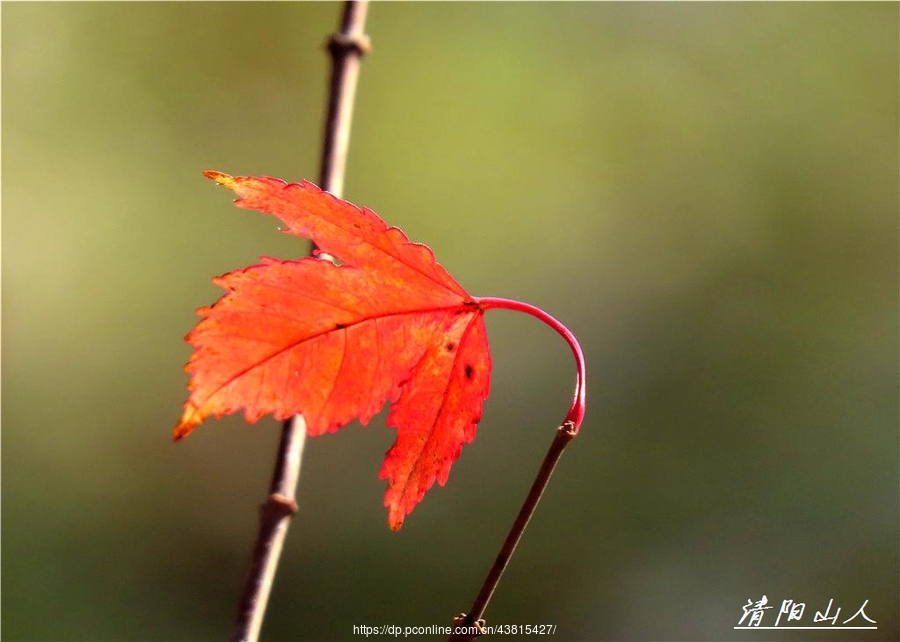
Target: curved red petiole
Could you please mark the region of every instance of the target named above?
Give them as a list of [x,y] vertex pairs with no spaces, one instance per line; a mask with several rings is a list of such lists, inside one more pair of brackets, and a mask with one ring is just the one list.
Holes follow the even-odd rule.
[[483,297],[474,299],[483,310],[496,309],[506,309],[526,313],[540,320],[552,328],[565,339],[572,351],[576,362],[577,369],[575,390],[572,404],[563,423],[571,422],[574,434],[578,432],[584,417],[586,404],[585,399],[586,369],[584,356],[581,347],[573,333],[558,320],[541,309],[529,304],[514,300],[494,297]]
[[450,636],[449,642],[470,642],[483,633],[482,618],[488,603],[530,520],[564,449],[577,433],[582,423],[585,412],[585,385],[586,371],[584,355],[578,342],[573,333],[555,318],[535,306],[514,300],[490,297],[474,298],[475,303],[484,311],[491,309],[505,309],[526,313],[537,318],[551,327],[566,340],[572,351],[576,361],[577,377],[573,401],[564,421],[559,427],[525,500],[469,612],[458,615],[453,621],[459,632]]

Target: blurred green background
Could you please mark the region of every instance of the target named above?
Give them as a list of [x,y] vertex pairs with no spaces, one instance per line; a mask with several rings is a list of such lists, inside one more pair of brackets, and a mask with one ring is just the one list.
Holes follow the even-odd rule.
[[[557,624],[556,640],[898,640],[898,519],[898,4],[376,4],[371,8],[368,27],[375,49],[362,68],[345,194],[427,244],[470,293],[522,299],[550,311],[578,334],[589,359],[589,407],[583,431],[567,452],[487,614],[490,624]],[[201,177],[201,169],[316,180],[328,65],[322,45],[337,26],[341,5],[332,3],[3,3],[2,10],[2,530],[2,634],[7,640],[202,640],[228,637],[280,431],[271,419],[248,428],[239,416],[211,422],[177,446],[169,438],[186,396],[187,334],[197,309],[220,296],[210,277],[253,263],[261,253],[289,259],[306,253],[305,242],[276,232],[274,220],[232,207],[228,193]],[[443,625],[470,605],[567,406],[573,381],[572,356],[557,335],[528,317],[497,311],[487,317],[496,370],[477,441],[464,449],[445,489],[433,489],[397,535],[388,531],[378,470],[393,436],[383,418],[308,442],[299,495],[301,510],[291,529],[262,637],[273,640],[350,640],[354,624]],[[878,631],[734,632],[746,601],[766,595],[776,611],[785,598],[807,603],[804,625],[833,598],[842,622],[865,602]]]

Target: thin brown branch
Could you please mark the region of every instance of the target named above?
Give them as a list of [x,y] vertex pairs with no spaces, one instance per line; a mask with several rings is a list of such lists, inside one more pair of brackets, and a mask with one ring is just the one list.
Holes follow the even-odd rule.
[[577,433],[577,428],[573,422],[566,421],[557,431],[520,511],[487,575],[479,593],[469,612],[458,615],[453,621],[454,627],[459,627],[464,632],[451,635],[448,642],[469,642],[483,634],[483,616],[487,606],[532,516],[564,449]]
[[370,50],[369,38],[363,33],[369,1],[351,1],[346,2],[340,31],[332,36],[327,46],[333,60],[328,113],[326,123],[320,172],[321,188],[338,197],[342,197],[348,147],[349,143],[354,102],[361,60]]
[[[258,639],[271,589],[291,517],[297,511],[296,492],[306,435],[306,426],[302,416],[297,415],[284,422],[268,499],[261,508],[260,525],[249,572],[240,603],[232,640],[254,642]],[[319,185],[339,198],[342,194],[354,102],[361,58],[369,51],[369,41],[364,32],[368,0],[348,0],[344,6],[340,30],[327,42],[332,64],[328,111],[325,126]]]

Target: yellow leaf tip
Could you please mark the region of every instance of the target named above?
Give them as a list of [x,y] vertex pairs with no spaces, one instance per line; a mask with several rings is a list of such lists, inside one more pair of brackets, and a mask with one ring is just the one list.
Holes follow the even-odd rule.
[[197,419],[194,413],[194,409],[186,409],[184,414],[181,420],[173,431],[172,436],[174,442],[178,442],[190,434],[202,421]]
[[405,520],[405,514],[396,507],[389,507],[388,524],[391,531],[396,532],[400,530]]
[[230,175],[220,172],[212,170],[206,170],[202,172],[204,176],[210,179],[215,181],[221,185],[223,185],[232,181],[232,177]]

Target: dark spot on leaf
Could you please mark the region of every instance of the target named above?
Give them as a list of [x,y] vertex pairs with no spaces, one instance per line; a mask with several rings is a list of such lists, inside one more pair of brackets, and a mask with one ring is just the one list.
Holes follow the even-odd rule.
[[473,368],[472,366],[467,364],[465,367],[465,376],[467,380],[471,380],[473,375]]
[[451,342],[449,343],[447,343],[445,347],[448,352],[452,352],[455,348],[455,343]]
[[337,323],[335,327],[336,330],[345,329],[347,326],[344,324]]

